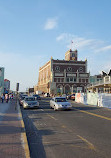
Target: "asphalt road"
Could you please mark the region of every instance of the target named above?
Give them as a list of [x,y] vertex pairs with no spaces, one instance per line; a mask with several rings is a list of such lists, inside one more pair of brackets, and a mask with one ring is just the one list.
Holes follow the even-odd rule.
[[72,101],[73,108],[69,111],[55,111],[49,107],[49,98],[43,98],[40,102],[40,108],[38,109],[30,109],[22,110],[23,117],[26,129],[26,132],[28,140],[31,158],[111,158],[111,111],[110,109],[94,107],[95,106],[87,106],[80,104],[76,103]]

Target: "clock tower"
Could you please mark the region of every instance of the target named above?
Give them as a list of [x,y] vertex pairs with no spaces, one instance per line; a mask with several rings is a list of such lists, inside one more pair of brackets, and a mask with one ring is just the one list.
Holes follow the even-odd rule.
[[78,55],[77,50],[73,51],[71,49],[69,50],[65,53],[65,60],[71,61],[69,60],[77,61],[77,57]]

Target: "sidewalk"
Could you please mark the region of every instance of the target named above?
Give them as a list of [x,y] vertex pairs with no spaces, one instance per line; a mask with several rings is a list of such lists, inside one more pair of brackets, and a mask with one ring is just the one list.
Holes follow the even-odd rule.
[[5,102],[3,103],[0,102],[0,158],[30,158],[29,154],[29,150],[26,135],[24,125],[22,118],[21,112],[18,103],[17,106],[15,101],[12,102],[6,103]]

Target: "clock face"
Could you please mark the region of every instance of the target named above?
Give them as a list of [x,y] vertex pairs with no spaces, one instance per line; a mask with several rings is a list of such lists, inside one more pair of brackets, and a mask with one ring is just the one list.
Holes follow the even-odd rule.
[[73,68],[69,67],[68,66],[67,71],[72,71],[72,69]]
[[60,71],[60,67],[58,66],[56,66],[55,69],[55,71]]

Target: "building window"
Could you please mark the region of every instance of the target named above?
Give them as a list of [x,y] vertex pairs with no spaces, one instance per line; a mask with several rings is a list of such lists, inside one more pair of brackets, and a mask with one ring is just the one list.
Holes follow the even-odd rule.
[[74,78],[74,82],[76,82],[76,78]]
[[61,82],[64,82],[64,78],[60,79],[63,81]]
[[69,82],[69,78],[66,78],[66,82]]
[[76,54],[72,53],[72,57],[75,57],[75,55]]
[[58,82],[60,82],[60,78],[58,78]]
[[71,77],[70,80],[70,82],[73,82],[73,77]]

